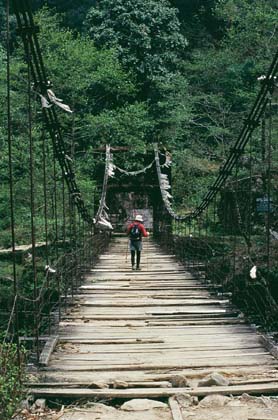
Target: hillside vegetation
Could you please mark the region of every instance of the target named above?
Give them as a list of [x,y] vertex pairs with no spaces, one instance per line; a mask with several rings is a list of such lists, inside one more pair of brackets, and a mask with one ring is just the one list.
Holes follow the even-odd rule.
[[[91,211],[98,197],[95,186],[95,175],[99,168],[99,161],[104,156],[94,153],[95,149],[108,143],[112,145],[129,146],[130,152],[116,158],[118,164],[128,169],[140,168],[141,162],[134,158],[136,152],[144,152],[151,147],[151,142],[158,142],[173,153],[173,185],[176,208],[181,211],[190,210],[200,201],[236,138],[259,89],[258,77],[266,71],[274,54],[277,37],[275,30],[278,12],[274,1],[244,0],[200,0],[195,2],[175,0],[104,0],[100,2],[78,1],[37,0],[32,2],[36,21],[40,27],[39,38],[48,75],[57,96],[62,98],[75,112],[71,115],[59,112],[69,155],[74,159],[78,182]],[[16,235],[18,244],[31,242],[28,236],[30,220],[27,70],[21,41],[15,32],[15,18],[11,14],[11,79],[12,131],[13,141],[16,214]],[[1,148],[0,165],[1,195],[0,248],[11,244],[9,205],[6,87],[6,35],[3,29],[0,35],[0,142]],[[34,141],[35,173],[37,181],[36,207],[39,227],[42,223],[40,212],[42,205],[42,173],[41,169],[43,132],[40,110],[36,95],[32,93],[32,133]],[[1,28],[5,28],[5,10],[3,0],[0,12]],[[53,168],[47,168],[47,176],[52,178]],[[52,153],[49,141],[48,154]],[[38,228],[38,240],[42,239]]]

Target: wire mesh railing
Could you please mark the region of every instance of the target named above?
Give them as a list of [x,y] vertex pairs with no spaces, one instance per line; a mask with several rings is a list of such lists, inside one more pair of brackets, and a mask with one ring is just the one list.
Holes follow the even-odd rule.
[[277,223],[278,207],[278,185],[277,100],[277,81],[278,55],[276,54],[267,73],[262,79],[262,86],[248,117],[244,122],[241,132],[225,163],[220,169],[218,175],[199,206],[189,214],[180,217],[172,208],[169,182],[161,167],[161,163],[156,146],[155,148],[158,177],[162,194],[163,207],[158,215],[160,219],[156,222],[155,236],[160,243],[179,258],[184,264],[193,269],[220,293],[230,294],[233,300],[256,324],[271,330],[277,330],[278,308],[278,290],[277,286],[278,276],[278,227]]
[[[54,106],[58,106],[69,115],[69,124],[72,118],[70,108],[55,97],[46,73],[43,57],[37,36],[38,28],[34,23],[29,1],[12,1],[19,33],[23,41],[26,65],[23,72],[22,87],[26,95],[25,112],[20,117],[13,115],[14,100],[11,94],[14,88],[11,76],[11,62],[9,24],[9,1],[7,10],[7,157],[8,184],[10,191],[10,222],[12,235],[9,243],[10,249],[2,249],[0,253],[1,266],[0,279],[1,294],[0,299],[0,332],[5,343],[16,342],[18,349],[23,342],[30,352],[30,359],[38,363],[43,343],[54,332],[62,315],[72,302],[75,292],[80,285],[87,270],[94,265],[110,240],[110,234],[102,230],[91,215],[94,203],[86,205],[76,180],[74,147],[64,141],[63,130]],[[25,162],[17,163],[20,153],[24,158]],[[17,177],[18,167],[25,175]],[[105,202],[105,191],[102,196]]]

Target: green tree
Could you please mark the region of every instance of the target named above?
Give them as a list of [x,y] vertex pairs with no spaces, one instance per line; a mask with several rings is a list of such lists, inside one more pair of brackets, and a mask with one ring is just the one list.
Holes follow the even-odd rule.
[[50,9],[54,9],[57,13],[61,15],[62,21],[63,26],[71,28],[75,32],[81,32],[82,28],[83,22],[88,11],[96,2],[96,0],[41,0],[32,0],[32,7],[36,10],[41,8],[46,5]]
[[223,37],[225,29],[225,21],[215,13],[215,8],[218,3],[218,0],[198,0],[194,1],[190,0],[169,0],[179,11],[179,15],[183,32],[188,40],[189,44],[189,50],[193,50],[197,48],[203,48],[205,47],[210,48]]
[[[34,17],[40,28],[39,38],[48,77],[52,81],[54,93],[73,109],[74,113],[70,115],[57,108],[59,119],[62,125],[68,156],[75,148],[75,168],[77,182],[89,205],[95,189],[94,174],[95,162],[100,156],[93,154],[93,149],[108,142],[113,145],[122,144],[134,144],[136,149],[143,149],[151,122],[148,115],[148,104],[136,101],[137,90],[130,74],[124,71],[113,49],[97,49],[91,39],[76,34],[71,30],[62,27],[60,17],[43,7]],[[18,42],[19,47],[12,52],[11,63],[12,136],[13,146],[13,161],[14,187],[16,207],[16,243],[29,243],[30,219],[30,196],[28,134],[27,68],[22,45]],[[6,86],[5,48],[0,47],[0,142],[2,153],[0,157],[0,177],[1,187],[0,206],[3,211],[0,226],[0,242],[2,246],[9,246],[11,238],[10,231],[8,169]],[[38,95],[34,93],[31,98],[32,108],[32,132],[34,144],[36,190],[37,226],[43,226],[43,174],[41,169],[42,163],[42,120]],[[53,161],[47,167],[49,195],[52,196],[53,174]],[[52,156],[52,147],[48,138],[47,141],[49,156]],[[43,229],[38,229],[38,240],[43,239]]]
[[119,62],[113,49],[107,49],[97,50],[93,42],[87,37],[80,36],[75,36],[71,30],[61,27],[61,20],[58,14],[51,13],[47,8],[43,8],[36,15],[36,20],[40,27],[39,39],[45,64],[50,78],[53,83],[54,88],[58,87],[59,91],[70,104],[78,114],[83,113],[96,113],[101,112],[105,109],[112,109],[117,108],[134,99],[135,87],[130,76],[123,69]]
[[[194,117],[192,121],[192,128],[193,138],[199,138],[205,147],[209,146],[225,158],[230,143],[234,140],[242,126],[244,117],[249,110],[260,87],[257,78],[267,70],[274,55],[275,49],[275,22],[278,16],[270,3],[262,3],[258,1],[245,1],[225,0],[218,3],[215,14],[225,22],[225,35],[220,43],[212,48],[196,48],[192,53],[191,58],[185,65],[189,81],[189,88],[194,109]],[[254,31],[255,26],[258,30]]]
[[[136,73],[139,82],[143,84],[147,89],[157,76],[161,77],[180,68],[180,62],[184,56],[187,42],[180,30],[180,23],[177,14],[177,10],[171,6],[168,0],[163,0],[158,2],[154,0],[103,0],[90,10],[87,16],[86,24],[88,32],[90,36],[98,47],[115,47],[121,61],[126,68]],[[149,93],[145,90],[146,95]]]
[[[54,15],[44,8],[39,11],[36,18],[41,28],[39,39],[43,52],[44,60],[55,90],[74,110],[74,126],[71,119],[63,113],[60,117],[65,125],[65,130],[70,133],[77,145],[77,152],[85,151],[94,146],[102,145],[109,142],[113,145],[129,143],[131,129],[125,121],[133,122],[133,135],[131,143],[134,144],[135,137],[140,141],[145,141],[146,129],[150,122],[143,119],[148,118],[146,111],[147,105],[136,101],[137,91],[132,75],[124,71],[114,48],[108,48],[97,49],[93,41],[86,36],[76,35],[69,29],[61,28],[61,23],[58,14]],[[115,121],[117,121],[117,129],[115,133]],[[83,167],[85,161],[81,160]]]
[[158,2],[154,0],[149,1],[143,0],[129,1],[123,0],[104,0],[91,9],[87,16],[86,25],[88,33],[98,47],[114,47],[122,64],[127,70],[136,75],[138,91],[138,101],[144,100],[148,103],[149,119],[154,121],[149,133],[149,141],[159,140],[167,143],[170,139],[172,143],[180,137],[184,122],[187,117],[188,100],[186,80],[182,74],[183,62],[186,53],[187,41],[181,32],[180,24],[177,11],[168,0]]
[[[266,72],[273,58],[276,48],[275,32],[277,17],[277,11],[271,2],[224,0],[219,2],[213,13],[218,20],[224,24],[223,29],[223,36],[221,40],[215,40],[209,47],[205,42],[202,48],[198,43],[195,48],[191,49],[189,58],[184,64],[188,82],[188,88],[191,101],[192,111],[188,129],[185,134],[185,144],[194,155],[196,159],[204,159],[204,168],[207,159],[211,162],[215,172],[220,163],[224,161],[228,155],[230,147],[237,137],[244,123],[244,119],[250,110],[260,86],[257,78]],[[189,185],[189,177],[184,176],[184,184]],[[202,185],[202,173],[198,182]],[[189,160],[188,164],[193,166],[193,161]],[[195,200],[193,196],[188,193],[188,197]],[[177,160],[181,159],[181,155],[177,155]]]

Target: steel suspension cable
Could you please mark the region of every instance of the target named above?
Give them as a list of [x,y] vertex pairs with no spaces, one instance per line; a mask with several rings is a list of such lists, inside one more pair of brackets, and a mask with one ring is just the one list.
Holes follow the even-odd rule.
[[234,146],[231,150],[231,152],[222,169],[220,169],[218,177],[201,203],[192,214],[194,217],[201,213],[209,204],[214,196],[215,196],[230,174],[235,164],[243,152],[249,140],[252,133],[259,123],[259,121],[268,103],[268,95],[272,93],[274,88],[278,66],[278,50],[274,57],[267,74],[264,79],[260,91],[240,133],[238,138]]
[[28,126],[29,148],[29,167],[30,175],[29,173],[30,185],[30,213],[31,233],[32,255],[32,267],[33,285],[34,325],[34,331],[37,360],[39,360],[39,313],[38,290],[37,263],[36,265],[36,237],[35,214],[35,188],[34,165],[34,145],[32,129],[32,108],[31,97],[32,93],[31,84],[30,57],[30,52],[28,48],[27,55],[27,68],[28,76],[27,74],[28,92]]
[[54,182],[53,199],[53,211],[54,221],[53,219],[54,229],[55,234],[54,237],[55,237],[54,244],[56,256],[57,260],[59,256],[58,241],[58,207],[57,188],[57,172],[55,156],[54,155],[53,164],[53,178]]
[[[32,58],[30,65],[30,69],[34,83],[34,88],[43,98],[49,95],[50,82],[47,78],[43,60],[37,36],[38,28],[34,23],[32,13],[30,7],[29,0],[13,0],[18,27],[18,30],[22,38],[26,55],[30,49]],[[71,193],[74,197],[74,202],[80,214],[88,223],[92,223],[92,219],[86,206],[81,196],[80,190],[77,186],[74,172],[71,166],[71,162],[66,157],[66,150],[60,126],[56,112],[53,106],[49,107],[43,107],[42,111],[45,121],[46,126],[50,134],[56,158],[58,159],[60,165],[68,187]]]
[[[18,308],[18,302],[17,298],[18,290],[18,286],[16,264],[15,234],[15,218],[14,195],[13,161],[12,146],[12,134],[11,125],[12,121],[11,110],[11,97],[10,93],[11,89],[10,66],[10,57],[11,59],[10,50],[10,2],[7,0],[6,11],[6,41],[7,57],[6,72],[7,94],[7,129],[8,151],[9,177],[10,212],[10,226],[11,232],[12,254],[13,285],[14,303],[11,315],[13,316],[14,324],[15,341],[17,345],[17,357],[18,365],[20,365],[19,340]],[[10,325],[8,323],[7,330],[8,335]]]
[[62,175],[62,239],[63,249],[65,252],[66,240],[66,208],[65,189],[65,185],[64,178]]
[[42,135],[42,144],[43,164],[43,187],[44,207],[44,217],[45,243],[45,247],[46,253],[45,251],[46,260],[46,264],[48,267],[49,263],[49,259],[48,228],[48,212],[47,191],[47,186],[46,165],[46,140],[45,131],[43,128]]
[[169,201],[166,190],[168,186],[163,187],[162,173],[159,158],[158,146],[154,143],[155,160],[160,189],[165,208],[171,217],[175,220],[188,220],[191,218],[196,218],[206,209],[223,186],[244,151],[247,144],[254,130],[259,124],[259,122],[269,101],[269,97],[273,92],[275,85],[276,76],[278,68],[278,50],[273,59],[266,76],[263,81],[262,86],[258,94],[254,104],[246,120],[234,146],[231,148],[231,152],[222,168],[220,168],[217,178],[197,208],[189,214],[184,216],[178,216],[173,210]]
[[247,226],[246,227],[248,239],[248,256],[250,257],[251,246],[252,226],[252,203],[253,199],[252,188],[253,165],[253,158],[252,154],[253,148],[253,136],[251,136],[250,139],[249,144],[250,148],[249,153],[249,183],[248,187],[249,189],[248,194],[249,192],[248,209],[248,213],[246,222]]
[[267,273],[269,273],[270,267],[270,219],[271,207],[270,209],[271,203],[271,165],[272,143],[272,115],[271,110],[272,112],[271,106],[272,102],[270,97],[268,100],[269,116],[269,123],[267,129],[268,129],[267,152],[267,218],[266,222],[267,246]]

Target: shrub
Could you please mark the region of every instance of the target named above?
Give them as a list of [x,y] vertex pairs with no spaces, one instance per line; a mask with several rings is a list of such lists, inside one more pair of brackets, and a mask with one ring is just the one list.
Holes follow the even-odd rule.
[[14,344],[6,343],[4,344],[0,344],[0,416],[1,420],[7,420],[11,418],[20,400],[22,399],[24,390],[23,386],[24,374],[24,356],[25,352],[23,348],[20,351],[20,364],[18,359],[17,346]]

